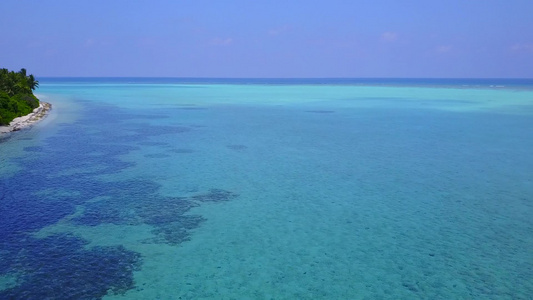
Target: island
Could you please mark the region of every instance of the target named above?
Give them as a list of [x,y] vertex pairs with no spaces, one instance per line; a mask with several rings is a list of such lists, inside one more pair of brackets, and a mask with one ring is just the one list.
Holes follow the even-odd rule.
[[3,133],[20,130],[43,118],[51,108],[50,103],[41,102],[32,92],[38,87],[39,83],[32,74],[27,75],[27,71],[24,68],[17,72],[9,70],[5,68],[0,68],[0,133]]

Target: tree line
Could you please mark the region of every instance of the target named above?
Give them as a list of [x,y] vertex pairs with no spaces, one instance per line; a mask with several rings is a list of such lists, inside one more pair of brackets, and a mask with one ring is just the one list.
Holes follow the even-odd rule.
[[0,70],[0,125],[8,125],[14,118],[29,114],[36,108],[39,106],[39,101],[33,93],[34,90],[38,87],[39,83],[31,73],[29,76],[24,68],[17,72],[2,68]]

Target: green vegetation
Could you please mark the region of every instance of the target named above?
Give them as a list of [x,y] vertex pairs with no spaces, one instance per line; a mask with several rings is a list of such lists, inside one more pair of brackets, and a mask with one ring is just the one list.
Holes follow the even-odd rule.
[[0,71],[0,125],[8,125],[14,118],[26,115],[30,113],[39,106],[39,101],[32,92],[40,85],[33,75],[26,75],[26,69],[22,69],[18,72],[10,71],[8,69],[2,68]]

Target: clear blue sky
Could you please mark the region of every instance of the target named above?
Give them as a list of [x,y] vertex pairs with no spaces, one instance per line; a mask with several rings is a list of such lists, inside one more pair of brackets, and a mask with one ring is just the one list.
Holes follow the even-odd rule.
[[165,77],[518,77],[533,78],[533,0],[374,0],[370,1],[342,0],[226,0],[222,1],[190,0],[186,1],[154,0],[78,0],[0,0],[0,66],[17,70],[24,67],[37,76],[132,76]]

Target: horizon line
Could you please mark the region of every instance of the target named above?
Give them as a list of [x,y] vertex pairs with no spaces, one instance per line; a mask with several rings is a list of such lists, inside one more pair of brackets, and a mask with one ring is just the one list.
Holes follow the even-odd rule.
[[520,79],[533,80],[533,77],[195,77],[173,76],[39,76],[42,78],[131,78],[154,79],[289,79],[287,80],[294,79]]

